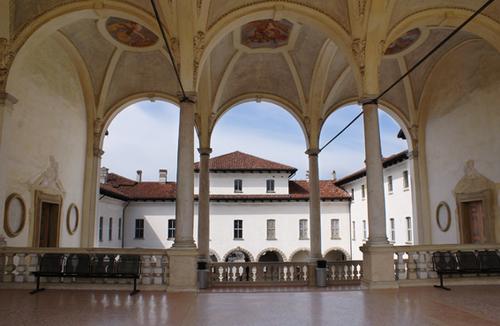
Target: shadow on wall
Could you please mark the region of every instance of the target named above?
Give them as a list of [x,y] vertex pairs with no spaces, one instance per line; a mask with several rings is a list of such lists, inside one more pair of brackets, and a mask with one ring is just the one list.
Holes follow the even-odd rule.
[[166,249],[171,247],[168,237],[167,223],[164,224],[165,216],[154,216],[152,217],[147,217],[135,218],[126,223],[127,228],[125,230],[125,241],[124,248],[137,248],[160,249]]

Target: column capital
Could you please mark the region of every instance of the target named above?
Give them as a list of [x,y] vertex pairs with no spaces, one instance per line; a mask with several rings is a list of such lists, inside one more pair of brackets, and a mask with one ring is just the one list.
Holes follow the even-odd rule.
[[320,152],[319,148],[310,148],[306,150],[305,153],[306,154],[310,156],[317,156]]
[[210,155],[212,152],[212,148],[206,147],[208,148],[198,148],[198,151],[200,155]]
[[185,92],[185,97],[184,94],[181,92],[177,93],[177,97],[178,97],[180,103],[187,103],[185,102],[192,103],[196,103],[197,101],[197,92],[192,91],[189,91]]
[[99,146],[95,146],[93,149],[94,156],[100,158],[101,158],[104,153],[105,153]]
[[6,92],[0,92],[0,105],[5,105],[3,106],[11,107],[19,101],[12,95]]

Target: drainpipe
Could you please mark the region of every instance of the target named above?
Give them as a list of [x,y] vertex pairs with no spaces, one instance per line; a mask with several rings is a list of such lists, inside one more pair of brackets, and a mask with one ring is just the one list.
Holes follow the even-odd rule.
[[351,214],[351,210],[352,200],[349,200],[349,241],[349,246],[350,250],[351,260],[353,260],[352,251],[352,229]]
[[122,216],[122,224],[121,243],[122,241],[121,247],[124,248],[124,244],[125,234],[125,215],[126,209],[129,205],[131,203],[127,201],[126,205],[123,207]]

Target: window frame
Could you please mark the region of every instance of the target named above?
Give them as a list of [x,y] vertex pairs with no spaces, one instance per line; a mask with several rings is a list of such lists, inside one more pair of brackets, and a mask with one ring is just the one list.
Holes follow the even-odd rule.
[[407,243],[412,243],[413,241],[413,233],[412,220],[411,216],[408,216],[404,219],[406,219],[407,233]]
[[241,219],[234,219],[233,222],[233,240],[243,240],[243,220]]
[[241,179],[234,179],[234,184],[233,182],[234,188],[234,193],[241,193],[243,192],[242,187],[243,189],[243,180]]
[[113,218],[111,217],[109,217],[108,222],[108,241],[112,241],[113,229]]
[[352,221],[352,229],[351,231],[352,241],[356,241],[356,228],[355,224],[356,225],[355,221]]
[[408,170],[404,170],[403,173],[403,188],[404,190],[408,190],[409,188],[409,174]]
[[393,179],[392,175],[388,175],[390,176],[387,176],[388,192],[390,194],[394,193],[393,192]]
[[299,219],[299,240],[309,240],[308,219]]
[[119,218],[118,223],[118,240],[122,240],[122,218]]
[[[276,220],[274,219],[267,219],[266,222],[266,240],[276,240]],[[270,227],[270,222],[272,222],[272,227]]]
[[[144,218],[136,218],[135,221],[134,235],[134,239],[144,239]],[[138,222],[141,221],[142,221],[142,227],[138,226]],[[142,232],[142,237],[140,234],[138,237],[138,232],[139,230],[141,234]]]
[[365,240],[365,242],[368,238],[367,222],[368,221],[364,220],[362,221],[363,227],[363,240]]
[[275,180],[273,179],[266,179],[266,192],[269,193],[275,193]]
[[104,220],[103,216],[100,216],[99,221],[98,234],[98,238],[99,242],[103,242],[103,226]]
[[168,219],[167,224],[167,240],[168,240],[172,241],[175,240],[176,227],[176,219]]
[[[336,218],[330,219],[331,239],[336,240],[337,240],[341,239],[340,234],[340,219]],[[334,223],[335,222],[337,223]]]
[[365,184],[362,184],[361,187],[361,194],[362,200],[365,200],[366,198],[366,189]]
[[395,219],[393,218],[391,218],[389,219],[390,223],[390,242],[395,243],[396,239],[395,224]]

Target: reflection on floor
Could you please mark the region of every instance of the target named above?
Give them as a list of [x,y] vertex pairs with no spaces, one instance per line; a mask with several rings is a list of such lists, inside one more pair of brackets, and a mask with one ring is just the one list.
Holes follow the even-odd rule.
[[26,290],[0,290],[0,325],[7,325],[209,325],[377,325],[500,325],[500,286],[455,286],[450,292],[430,287],[392,290],[365,291],[344,289],[338,290],[333,289],[308,291],[301,289],[265,289],[252,293],[247,289],[243,292],[223,292],[219,290],[206,291],[199,293],[183,293],[169,294],[162,292],[142,292],[131,298],[126,291],[49,290],[30,296]]

